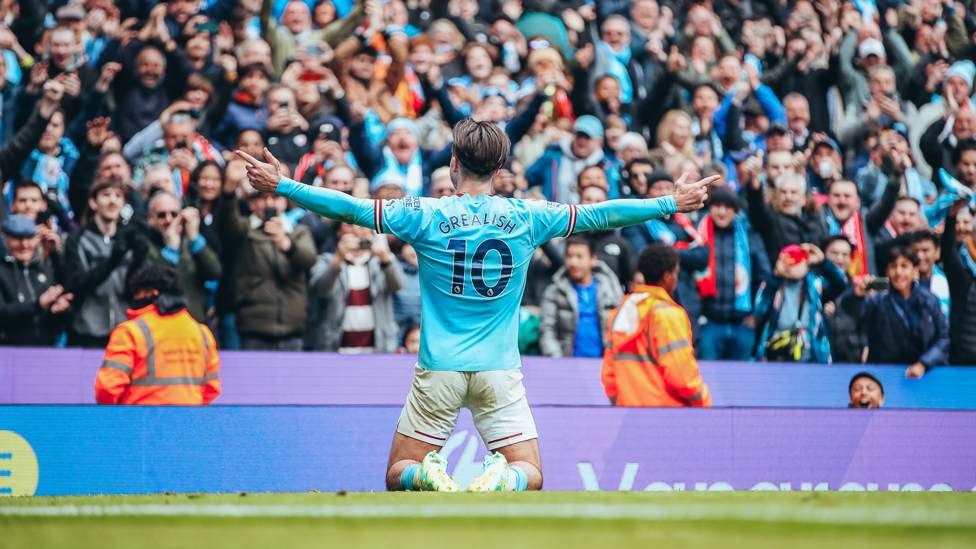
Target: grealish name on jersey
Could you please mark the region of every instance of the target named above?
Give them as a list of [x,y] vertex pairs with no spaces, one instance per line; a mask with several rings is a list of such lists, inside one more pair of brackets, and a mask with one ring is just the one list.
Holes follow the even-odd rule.
[[438,223],[438,228],[442,234],[449,234],[455,229],[479,226],[494,226],[511,235],[517,227],[515,219],[505,215],[491,214],[486,213],[484,214],[463,214],[456,216],[450,216],[445,220]]

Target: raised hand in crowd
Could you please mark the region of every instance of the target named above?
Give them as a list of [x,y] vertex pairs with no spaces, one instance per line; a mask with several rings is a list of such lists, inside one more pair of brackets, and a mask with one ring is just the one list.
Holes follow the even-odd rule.
[[265,233],[278,249],[284,252],[288,252],[292,245],[292,242],[284,227],[283,223],[279,217],[275,217],[265,221],[263,228]]
[[214,53],[218,55],[232,52],[235,44],[233,31],[230,25],[227,21],[221,21],[219,25],[219,30],[217,34],[212,37],[212,41],[214,49]]
[[186,238],[191,242],[195,240],[200,234],[201,219],[199,209],[192,207],[186,207],[180,213],[183,222]]
[[76,70],[70,73],[63,73],[58,75],[55,80],[61,83],[64,87],[66,94],[72,97],[76,97],[80,95],[81,91],[81,82]]
[[762,149],[756,151],[756,155],[747,158],[744,162],[743,168],[745,173],[749,174],[749,184],[754,189],[759,189],[761,186],[761,181],[758,175],[763,172],[764,153]]
[[99,78],[96,82],[95,89],[101,93],[107,93],[112,82],[113,82],[116,75],[121,69],[121,64],[114,62],[109,62],[104,65],[100,74]]
[[99,148],[109,139],[115,135],[109,128],[111,121],[110,117],[98,117],[86,123],[87,131],[87,142],[94,147]]
[[49,61],[42,61],[34,64],[31,69],[27,87],[26,89],[27,93],[35,94],[42,89],[41,87],[49,78],[48,70],[49,66]]
[[167,228],[163,234],[167,247],[178,250],[180,249],[183,229],[183,218],[182,213],[176,215],[176,217],[173,221]]
[[46,223],[36,225],[37,233],[40,238],[41,245],[48,253],[59,253],[61,246],[61,238],[59,234],[53,227],[54,221],[49,218]]
[[506,15],[513,21],[517,21],[523,14],[523,9],[521,0],[505,0],[502,4],[502,12]]
[[708,197],[707,193],[709,184],[714,181],[721,178],[720,174],[705,178],[696,182],[687,182],[690,172],[685,172],[679,177],[674,186],[673,197],[679,213],[687,213],[695,211],[704,207],[704,203]]
[[578,49],[574,57],[576,61],[583,70],[588,69],[594,58],[594,52],[592,43]]
[[814,265],[818,265],[824,262],[825,258],[824,252],[817,246],[811,243],[801,243],[800,247],[808,256],[808,264],[812,266]]
[[667,57],[667,71],[673,74],[685,69],[687,66],[687,61],[684,55],[678,50],[677,46],[672,46],[669,54]]
[[360,238],[351,233],[346,233],[340,238],[336,244],[336,252],[333,258],[333,266],[338,269],[346,259],[346,257],[358,251],[359,249]]
[[42,98],[38,103],[38,108],[39,112],[43,118],[49,119],[53,114],[60,104],[61,99],[64,95],[64,86],[60,83],[54,80],[49,80],[43,83],[43,94]]

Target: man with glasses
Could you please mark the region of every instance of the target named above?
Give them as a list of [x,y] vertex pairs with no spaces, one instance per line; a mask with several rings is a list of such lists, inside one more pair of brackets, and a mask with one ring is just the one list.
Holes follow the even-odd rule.
[[183,284],[187,310],[196,322],[206,323],[206,310],[208,291],[204,283],[220,278],[221,264],[219,257],[200,233],[200,213],[196,208],[190,207],[181,209],[179,200],[169,192],[158,192],[149,200],[149,249],[146,261],[152,264],[174,267],[179,273]]

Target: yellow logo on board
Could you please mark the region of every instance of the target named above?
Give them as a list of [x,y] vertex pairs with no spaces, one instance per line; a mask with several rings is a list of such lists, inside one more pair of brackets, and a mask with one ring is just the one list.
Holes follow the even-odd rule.
[[11,496],[34,495],[39,479],[39,469],[36,456],[30,444],[22,437],[15,432],[0,430],[0,496]]

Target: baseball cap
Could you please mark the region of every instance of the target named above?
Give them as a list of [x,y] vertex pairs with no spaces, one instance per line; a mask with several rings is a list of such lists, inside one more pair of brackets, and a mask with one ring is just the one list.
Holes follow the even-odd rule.
[[809,255],[799,245],[794,244],[786,246],[782,249],[779,255],[786,255],[796,264],[809,260]]
[[859,57],[864,58],[873,55],[884,58],[886,55],[883,43],[879,40],[872,38],[865,39],[859,46],[858,51]]
[[770,123],[769,127],[766,133],[767,136],[774,134],[784,134],[788,135],[790,132],[789,128],[785,122],[777,120]]
[[84,8],[77,4],[68,4],[58,8],[55,12],[55,19],[58,21],[82,21],[86,19],[86,12]]
[[838,154],[842,154],[839,146],[836,141],[829,137],[822,141],[811,141],[810,146],[811,150],[815,151],[819,146],[823,145],[827,145],[834,149]]
[[3,233],[16,238],[27,238],[36,236],[37,232],[36,226],[33,220],[21,214],[14,214],[7,217],[4,221],[0,229]]
[[604,138],[604,130],[602,125],[598,119],[591,115],[583,115],[578,118],[574,126],[575,132],[587,134],[590,138]]
[[877,383],[881,391],[882,395],[884,395],[883,385],[877,377],[871,373],[866,371],[862,371],[854,375],[851,380],[849,384],[849,393],[855,381],[860,378],[866,377]]

